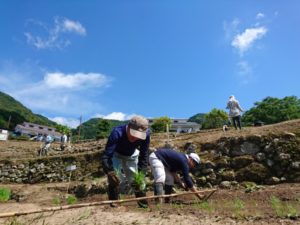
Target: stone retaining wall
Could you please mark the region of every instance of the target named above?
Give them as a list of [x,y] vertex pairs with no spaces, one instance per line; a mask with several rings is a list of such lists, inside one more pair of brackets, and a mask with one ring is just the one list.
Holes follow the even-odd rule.
[[[193,171],[194,178],[198,185],[203,186],[223,185],[228,186],[236,184],[239,182],[248,181],[264,184],[276,184],[282,182],[300,182],[300,137],[292,133],[286,133],[279,136],[272,135],[264,136],[234,137],[222,137],[217,142],[201,144],[197,150],[201,158],[201,163],[200,167]],[[0,160],[0,182],[5,183],[27,183],[50,182],[55,182],[68,181],[71,172],[66,171],[67,166],[76,165],[77,169],[72,174],[72,180],[81,180],[90,175],[103,175],[100,165],[101,152],[95,152],[80,154],[69,156],[56,156],[27,160],[18,160],[12,161],[4,160]]]
[[0,182],[5,183],[28,183],[51,182],[55,182],[68,181],[70,176],[70,172],[66,170],[68,166],[76,165],[76,170],[72,171],[71,180],[80,180],[89,175],[101,175],[100,162],[100,154],[98,151],[97,153],[81,154],[69,156],[61,156],[45,157],[36,159],[26,160],[16,160],[12,161],[4,160],[0,160]]
[[244,137],[224,137],[220,139],[215,143],[207,143],[201,146],[201,154],[203,158],[210,158],[206,160],[203,160],[199,169],[194,172],[195,179],[200,186],[225,185],[229,185],[244,181],[251,181],[263,184],[276,184],[282,182],[300,182],[300,141],[298,136],[292,133],[285,133],[280,136],[268,135],[270,136],[251,136],[246,138]]

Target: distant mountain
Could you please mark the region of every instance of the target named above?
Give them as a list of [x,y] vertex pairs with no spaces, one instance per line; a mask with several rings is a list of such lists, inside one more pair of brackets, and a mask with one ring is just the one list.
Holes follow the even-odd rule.
[[14,129],[16,125],[25,122],[30,122],[42,125],[50,126],[54,126],[57,124],[56,123],[43,116],[38,114],[34,114],[31,110],[27,108],[19,102],[12,97],[0,91],[0,128],[8,129],[7,128],[8,122],[10,117],[9,129],[12,130]]
[[[108,136],[111,131],[113,127],[124,124],[126,124],[129,122],[127,121],[110,120],[99,118],[93,118],[81,124],[80,129],[80,135],[82,139],[95,139],[99,134],[100,130],[99,126],[100,122],[105,120],[106,121],[108,122],[108,129],[106,137],[107,136]],[[74,130],[73,131],[73,135],[77,135],[79,132],[79,127],[78,127]]]
[[199,124],[202,124],[204,122],[204,118],[205,114],[203,113],[199,113],[197,114],[196,114],[188,119],[188,122],[195,122]]

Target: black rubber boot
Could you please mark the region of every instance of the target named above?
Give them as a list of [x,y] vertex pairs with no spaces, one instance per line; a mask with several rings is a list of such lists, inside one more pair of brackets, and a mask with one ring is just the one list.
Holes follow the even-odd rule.
[[[173,186],[171,185],[165,185],[165,194],[167,195],[172,194],[173,188]],[[172,199],[168,198],[165,198],[165,203],[170,203],[170,200]]]
[[[147,208],[148,207],[148,203],[146,199],[144,200],[140,200],[137,202],[139,207],[143,208]],[[137,198],[142,197],[146,197],[146,192],[144,191],[135,191],[135,197]]]
[[[156,196],[163,195],[164,193],[163,183],[155,183],[154,186],[154,193]],[[163,200],[162,198],[156,198],[155,200],[156,204],[162,204]]]
[[[108,196],[109,200],[118,200],[119,198],[119,188],[111,185],[108,185]],[[111,203],[110,206],[112,207],[116,207],[118,206],[114,203]]]
[[109,200],[118,200],[119,198],[119,192],[117,187],[114,187],[110,185],[108,187],[108,194]]

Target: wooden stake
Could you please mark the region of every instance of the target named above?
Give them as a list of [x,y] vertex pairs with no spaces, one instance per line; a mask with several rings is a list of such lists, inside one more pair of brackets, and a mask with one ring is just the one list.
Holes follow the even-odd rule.
[[12,212],[2,213],[0,214],[0,218],[18,216],[45,212],[56,211],[68,209],[85,207],[103,205],[114,204],[138,201],[140,200],[144,200],[160,198],[165,198],[182,196],[186,195],[199,194],[207,192],[209,192],[209,194],[203,198],[203,201],[205,201],[218,189],[214,189],[212,190],[208,190],[193,192],[187,192],[175,194],[156,196],[151,196],[135,198],[119,200],[108,200],[99,202],[85,203],[78,204],[74,205],[68,205],[38,209],[29,211],[17,212]]

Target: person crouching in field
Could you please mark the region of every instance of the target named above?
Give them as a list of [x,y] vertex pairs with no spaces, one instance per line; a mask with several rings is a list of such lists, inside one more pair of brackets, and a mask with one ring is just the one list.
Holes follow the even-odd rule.
[[[151,167],[152,174],[154,178],[154,194],[158,196],[165,194],[167,195],[172,193],[172,191],[174,184],[174,180],[181,185],[182,188],[195,192],[197,191],[189,174],[189,171],[195,167],[196,165],[200,164],[200,159],[197,154],[192,152],[188,154],[180,153],[172,149],[162,148],[150,154],[149,158],[149,162]],[[181,172],[183,177],[183,182],[178,176],[177,172]],[[202,196],[197,193],[194,194],[201,200]],[[170,199],[166,197],[165,202],[169,203]],[[158,203],[162,203],[162,199],[155,201]]]
[[[126,185],[125,181],[123,177],[124,175],[129,185],[135,192],[135,197],[145,197],[146,193],[145,190],[137,190],[134,186],[134,177],[138,172],[142,172],[145,176],[147,169],[147,163],[150,140],[150,133],[148,129],[148,120],[141,116],[134,116],[127,125],[118,126],[113,129],[108,139],[102,159],[102,164],[104,171],[107,175],[108,179],[108,194],[109,200],[115,200],[119,199],[120,188],[122,189],[126,189],[125,185]],[[147,200],[142,200],[137,202],[140,207],[148,207]]]

